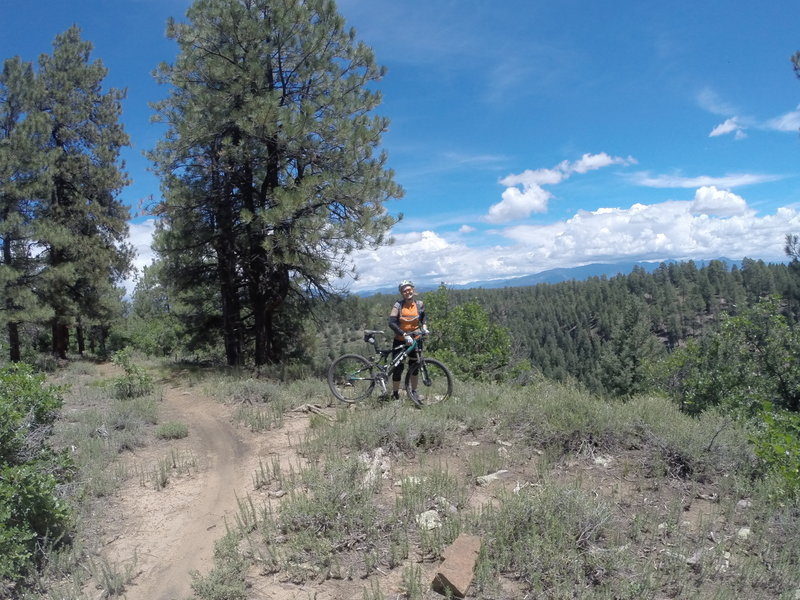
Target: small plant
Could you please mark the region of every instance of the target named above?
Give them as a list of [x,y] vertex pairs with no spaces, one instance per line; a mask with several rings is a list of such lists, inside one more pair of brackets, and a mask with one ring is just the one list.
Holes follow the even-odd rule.
[[420,566],[415,564],[411,564],[403,569],[401,586],[405,597],[409,600],[420,600],[423,598],[426,588],[422,578],[422,570]]
[[[515,573],[530,589],[547,597],[572,597],[573,587],[589,584],[597,586],[612,580],[623,564],[613,560],[616,555],[604,550],[604,545],[612,535],[612,514],[605,502],[578,489],[549,484],[535,491],[524,490],[517,494],[504,498],[497,508],[488,507],[482,518],[486,548],[483,556],[492,564],[494,573]],[[602,581],[581,581],[594,573],[604,573]]]
[[161,439],[171,440],[184,438],[188,436],[188,428],[185,424],[177,422],[166,422],[157,426],[156,431],[156,436]]
[[150,393],[154,388],[153,380],[142,368],[134,363],[132,357],[132,351],[129,346],[113,354],[112,361],[115,365],[122,367],[126,375],[113,379],[114,396],[119,399],[124,399],[140,397]]
[[273,406],[269,405],[265,408],[261,408],[245,404],[240,404],[236,409],[234,417],[237,422],[245,424],[252,432],[263,432],[280,426],[283,418],[283,413],[275,410]]
[[214,556],[215,560],[215,566],[205,577],[195,570],[191,574],[193,581],[191,586],[195,595],[203,600],[246,600],[247,594],[245,580],[245,574],[248,563],[239,551],[238,544],[239,539],[236,534],[229,532],[215,544]]
[[[156,465],[149,473],[149,478],[153,485],[151,486],[156,490],[162,490],[168,485],[170,478],[173,474],[178,475],[189,473],[191,469],[196,466],[196,461],[194,457],[191,453],[185,454],[172,449],[169,455],[159,460]],[[148,479],[147,473],[141,473],[140,485],[145,486]]]
[[365,588],[363,591],[362,600],[385,600],[385,597],[380,587],[379,583],[375,578],[370,581],[369,589]]
[[102,557],[96,560],[90,562],[89,570],[96,583],[97,587],[104,590],[104,597],[112,597],[121,595],[125,590],[126,586],[132,581],[136,573],[136,568],[137,558],[135,554],[133,559],[126,564],[119,565],[111,563],[106,559]]
[[351,459],[331,459],[321,467],[307,468],[301,475],[308,493],[293,493],[282,503],[279,519],[279,527],[284,534],[292,536],[292,549],[286,551],[291,555],[288,560],[296,566],[295,575],[302,580],[309,575],[304,566],[310,560],[316,565],[313,569],[328,568],[335,552],[351,548],[358,544],[364,557],[374,546],[366,540],[364,532],[374,531],[380,528],[379,513],[372,501],[373,487],[364,484],[365,468],[361,460]]
[[504,467],[504,459],[496,449],[481,449],[470,454],[467,458],[467,467],[469,475],[472,479],[495,472]]

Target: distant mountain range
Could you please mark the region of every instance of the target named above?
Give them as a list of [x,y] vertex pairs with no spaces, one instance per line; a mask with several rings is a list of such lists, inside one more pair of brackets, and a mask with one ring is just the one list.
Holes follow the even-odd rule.
[[[477,288],[492,289],[507,287],[518,287],[531,286],[543,283],[553,284],[568,281],[582,281],[592,277],[626,275],[632,272],[635,267],[640,267],[649,273],[654,271],[663,263],[669,264],[683,261],[667,260],[654,262],[642,262],[598,263],[569,268],[560,268],[512,278],[477,281],[461,284],[446,284],[449,289],[473,289]],[[393,294],[396,290],[390,289],[359,292],[358,296],[368,296],[380,293]],[[724,258],[717,258],[725,264],[728,270],[734,265],[740,267],[742,262]],[[418,284],[417,289],[422,292],[436,289],[439,284]],[[699,269],[709,264],[712,260],[694,260]]]

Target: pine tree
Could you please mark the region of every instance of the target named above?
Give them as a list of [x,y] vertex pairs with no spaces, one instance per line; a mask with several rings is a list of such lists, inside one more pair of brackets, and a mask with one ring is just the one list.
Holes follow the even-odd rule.
[[370,86],[383,75],[368,47],[356,41],[331,0],[197,0],[188,11],[186,23],[169,22],[168,33],[182,49],[174,65],[159,67],[160,80],[173,85],[170,97],[157,106],[158,118],[170,126],[165,138],[151,155],[162,177],[166,197],[157,212],[161,218],[156,247],[176,285],[186,291],[213,283],[228,364],[242,364],[245,344],[253,343],[252,357],[257,366],[280,358],[284,350],[279,334],[298,316],[294,307],[307,298],[331,293],[334,278],[352,269],[346,256],[355,249],[380,244],[394,219],[387,215],[383,202],[403,193],[385,166],[387,156],[375,153],[389,122],[371,114],[381,98]]
[[18,362],[21,357],[20,329],[23,323],[45,318],[48,314],[35,295],[32,284],[38,270],[35,258],[35,245],[33,239],[33,212],[36,202],[47,189],[47,153],[45,147],[49,130],[45,114],[35,109],[40,91],[31,65],[16,57],[5,61],[0,79],[0,242],[3,246],[0,261],[0,323],[4,324],[8,337],[9,361]]
[[42,258],[45,263],[38,282],[39,293],[55,312],[51,321],[53,353],[62,357],[67,354],[69,326],[107,323],[113,314],[121,311],[121,293],[114,286],[129,272],[133,249],[126,244],[128,209],[118,200],[118,194],[128,182],[119,157],[120,149],[130,143],[119,121],[124,92],[114,89],[104,92],[101,84],[108,71],[99,60],[89,63],[92,44],[81,39],[79,29],[74,26],[55,38],[53,54],[41,56],[39,76],[43,89],[40,107],[49,117],[50,134],[51,174],[49,193],[36,206],[37,239],[44,248]]

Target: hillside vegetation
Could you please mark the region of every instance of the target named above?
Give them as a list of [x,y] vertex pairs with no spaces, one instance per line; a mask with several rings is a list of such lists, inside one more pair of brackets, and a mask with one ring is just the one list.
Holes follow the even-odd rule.
[[[172,483],[198,470],[197,462],[177,451],[133,473],[129,459],[145,448],[220,438],[213,422],[164,420],[165,388],[196,386],[223,418],[298,458],[291,467],[265,457],[241,499],[235,522],[220,523],[215,568],[194,578],[194,597],[210,600],[257,598],[429,598],[429,579],[447,544],[464,531],[483,541],[471,593],[475,598],[800,598],[800,236],[786,235],[787,265],[744,259],[741,267],[683,262],[612,277],[505,289],[437,290],[424,294],[432,333],[425,351],[451,368],[457,382],[451,399],[422,409],[374,398],[350,408],[335,404],[323,378],[332,360],[345,352],[364,353],[363,329],[384,329],[393,297],[344,295],[335,285],[357,269],[351,257],[384,244],[398,219],[386,205],[404,194],[382,145],[390,121],[377,113],[384,70],[328,0],[196,0],[165,32],[176,43],[176,56],[155,69],[167,91],[153,107],[164,134],[147,153],[160,180],[159,200],[146,208],[155,219],[154,262],[143,271],[130,300],[120,286],[132,270],[122,150],[131,143],[120,121],[124,91],[105,87],[106,69],[76,25],[55,37],[52,51],[32,63],[9,57],[0,74],[0,448],[0,597],[16,600],[122,598],[133,591],[138,565],[113,560],[97,534],[112,517],[115,497],[134,485],[168,495]],[[189,402],[169,406],[187,418],[201,409]],[[305,410],[293,438],[284,416]],[[242,441],[225,420],[230,446]]]
[[[319,375],[337,352],[365,350],[361,328],[381,326],[391,297],[337,298],[320,305],[294,339],[299,349],[285,362],[251,372],[192,366],[192,382],[233,407],[240,425],[266,436],[280,433],[285,412],[314,401],[321,413],[311,418],[309,432],[292,444],[305,461],[288,471],[266,461],[253,476],[253,487],[241,502],[235,526],[218,543],[215,569],[195,578],[195,595],[209,600],[259,597],[251,591],[275,580],[289,593],[336,593],[369,599],[436,597],[428,586],[442,551],[461,532],[478,535],[483,542],[471,594],[480,598],[596,598],[790,598],[800,589],[796,556],[800,534],[800,420],[797,413],[800,379],[795,367],[800,351],[791,285],[794,267],[753,262],[733,270],[676,265],[655,273],[517,289],[454,292],[443,288],[425,295],[435,334],[428,351],[449,362],[457,374],[455,395],[447,402],[421,410],[375,398],[353,409],[337,405]],[[115,466],[123,454],[152,439],[192,436],[180,423],[159,423],[156,372],[179,382],[189,362],[144,363],[129,347],[113,357],[120,375],[96,387],[52,388],[24,371],[26,385],[0,398],[9,407],[21,393],[49,399],[42,423],[51,423],[63,395],[70,408],[70,420],[45,429],[31,421],[29,432],[14,448],[41,448],[36,453],[13,451],[16,463],[52,464],[50,479],[31,479],[32,501],[43,513],[31,513],[27,504],[4,504],[6,533],[5,590],[13,597],[82,598],[78,564],[94,555],[91,577],[111,597],[123,595],[131,576],[123,567],[102,562],[82,536],[81,516],[129,476]],[[541,338],[566,365],[575,360],[576,368],[559,379],[531,358],[543,348],[525,335],[524,322],[535,331],[562,332]],[[594,354],[568,354],[578,337],[590,341]],[[151,479],[163,489],[174,474],[170,467],[155,471]],[[93,366],[77,361],[72,376],[90,376]],[[672,337],[664,322],[684,323],[683,335]],[[439,520],[429,530],[419,516],[432,510]],[[70,381],[70,369],[55,365],[60,380]],[[566,317],[589,320],[583,333]],[[385,465],[382,477],[369,477],[375,464]],[[659,306],[653,299],[672,295],[675,302]],[[701,306],[692,294],[712,290]],[[684,289],[662,276],[671,270]],[[154,319],[149,330],[155,334],[164,321]],[[692,303],[697,312],[679,312]]]

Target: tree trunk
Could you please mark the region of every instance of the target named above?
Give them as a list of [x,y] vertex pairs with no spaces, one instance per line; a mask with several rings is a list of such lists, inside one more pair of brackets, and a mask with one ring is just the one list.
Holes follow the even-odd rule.
[[99,352],[100,356],[106,356],[107,352],[107,347],[106,342],[108,335],[108,326],[102,326],[98,328],[98,334]]
[[254,361],[256,366],[260,366],[266,364],[269,358],[269,351],[268,342],[270,333],[269,328],[271,321],[269,318],[267,305],[264,293],[252,288],[258,288],[258,283],[251,285],[251,293],[250,304],[253,308],[254,322],[253,332],[254,340]]
[[[11,362],[20,362],[20,350],[19,327],[17,322],[9,321],[7,326],[9,349],[9,358]],[[11,266],[12,260],[11,244],[8,234],[3,239],[2,246],[3,264]],[[10,315],[14,308],[14,303],[11,297],[6,297],[5,306]]]
[[69,342],[69,330],[67,325],[55,319],[52,321],[52,352],[54,356],[62,359],[66,359]]
[[21,359],[20,348],[19,327],[17,322],[9,322],[7,325],[9,348],[9,360],[12,362],[20,362]]
[[[221,287],[222,313],[223,329],[223,338],[226,356],[226,361],[229,366],[241,366],[243,363],[242,342],[242,327],[239,302],[235,286],[231,285],[230,281],[223,280]],[[226,279],[230,278],[226,275],[220,274]]]
[[76,327],[76,337],[78,348],[78,352],[80,356],[83,356],[85,350],[85,346],[84,331],[83,326],[79,324]]
[[274,338],[274,319],[275,315],[284,303],[289,289],[289,281],[288,270],[272,271],[269,275],[261,274],[262,280],[266,279],[266,284],[256,285],[251,285],[251,291],[250,304],[253,308],[255,321],[254,331],[255,353],[255,365],[259,366],[281,360],[280,351],[281,344],[276,344]]

